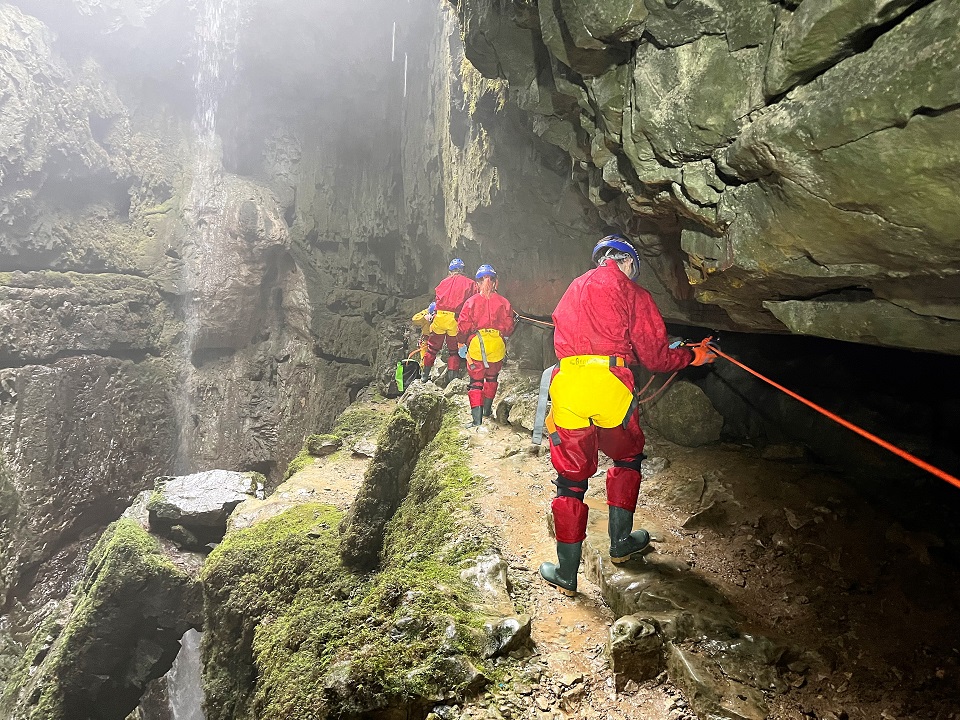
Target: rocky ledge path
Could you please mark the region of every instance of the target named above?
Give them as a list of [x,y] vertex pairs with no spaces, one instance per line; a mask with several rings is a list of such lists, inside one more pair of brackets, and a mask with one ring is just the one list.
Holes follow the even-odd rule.
[[[960,607],[960,572],[937,553],[944,543],[930,533],[910,529],[863,500],[848,486],[805,458],[802,449],[780,446],[760,450],[734,445],[684,448],[649,434],[636,526],[647,527],[655,541],[651,553],[616,567],[606,557],[605,457],[587,495],[590,517],[577,599],[565,598],[538,579],[539,563],[556,558],[548,521],[554,474],[546,447],[532,447],[529,432],[493,422],[477,432],[465,429],[475,471],[485,479],[487,493],[476,500],[487,524],[499,534],[518,606],[532,617],[533,653],[507,669],[505,679],[462,708],[437,708],[436,718],[498,718],[638,720],[693,720],[706,717],[739,720],[855,720],[960,719],[960,646],[951,608]],[[620,616],[630,614],[656,622],[664,637],[665,669],[639,683],[613,671],[606,650],[611,627]],[[455,397],[465,421],[470,416],[464,397]]]

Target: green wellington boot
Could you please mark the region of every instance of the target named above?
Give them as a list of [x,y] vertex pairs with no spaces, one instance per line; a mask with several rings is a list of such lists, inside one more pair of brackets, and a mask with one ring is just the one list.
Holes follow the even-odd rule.
[[541,564],[539,572],[544,580],[558,589],[562,594],[572,597],[576,595],[577,583],[577,574],[582,552],[582,542],[574,543],[565,543],[557,542],[557,548],[558,564],[546,562]]
[[482,408],[483,412],[483,416],[489,418],[493,416],[492,406],[493,402],[493,398],[484,398]]
[[608,529],[611,543],[610,550],[610,556],[613,563],[622,563],[630,560],[633,555],[641,551],[649,545],[650,539],[649,533],[645,530],[641,529],[631,532],[633,524],[633,513],[619,507],[609,506]]
[[471,408],[472,420],[471,427],[479,427],[482,423],[482,407],[479,406]]

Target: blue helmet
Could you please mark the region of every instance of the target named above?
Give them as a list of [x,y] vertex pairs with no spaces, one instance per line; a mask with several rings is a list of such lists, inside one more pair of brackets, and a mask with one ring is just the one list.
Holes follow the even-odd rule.
[[623,236],[619,234],[611,234],[601,239],[593,250],[592,257],[593,262],[599,265],[601,261],[609,257],[615,260],[620,260],[630,257],[634,262],[634,272],[631,279],[635,279],[639,275],[640,259],[636,250],[630,242]]
[[436,302],[431,302],[427,309],[427,314],[432,315],[436,314]]
[[452,272],[459,272],[464,270],[465,264],[463,260],[459,258],[454,258],[450,263],[448,269]]
[[490,264],[483,264],[478,269],[474,278],[479,282],[482,278],[488,277],[493,280],[497,280],[497,272]]

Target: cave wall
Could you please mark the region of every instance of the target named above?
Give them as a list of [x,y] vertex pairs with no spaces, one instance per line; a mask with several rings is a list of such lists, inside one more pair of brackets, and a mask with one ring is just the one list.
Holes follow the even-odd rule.
[[960,156],[957,22],[960,8],[956,1],[875,3],[856,0],[805,0],[801,2],[662,0],[464,0],[457,2],[468,56],[485,75],[509,79],[511,101],[532,115],[540,137],[566,150],[589,186],[588,194],[604,218],[642,243],[649,265],[642,282],[665,286],[676,299],[694,299],[718,312],[657,301],[672,320],[728,329],[800,333],[862,343],[956,354],[960,351],[960,219],[954,198],[959,187],[955,167]]
[[[24,617],[43,605],[44,582],[66,546],[94,535],[159,475],[213,467],[262,471],[276,481],[308,433],[322,431],[356,394],[388,374],[404,348],[409,316],[423,307],[452,255],[461,255],[471,267],[490,261],[501,270],[503,291],[527,312],[548,313],[568,279],[583,269],[592,243],[605,228],[562,150],[538,140],[526,115],[502,103],[503,89],[464,62],[454,11],[431,0],[333,10],[270,0],[230,4],[161,0],[50,3],[24,0],[0,4],[0,59],[5,100],[0,110],[0,442],[9,475],[0,576],[0,603]],[[221,33],[196,33],[199,20]]]

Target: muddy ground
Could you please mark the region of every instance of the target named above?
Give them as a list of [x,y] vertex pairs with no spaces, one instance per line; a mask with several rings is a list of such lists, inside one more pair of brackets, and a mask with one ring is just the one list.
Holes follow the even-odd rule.
[[[637,525],[647,528],[655,539],[652,552],[623,567],[667,566],[719,593],[740,617],[740,632],[770,639],[780,651],[762,695],[770,720],[960,720],[960,571],[944,554],[944,541],[934,533],[908,529],[822,467],[809,463],[789,448],[754,449],[729,443],[686,449],[649,433]],[[546,447],[532,448],[530,433],[490,421],[480,433],[463,429],[475,472],[484,479],[486,492],[476,497],[477,507],[509,564],[513,595],[519,609],[532,617],[533,654],[503,660],[503,680],[463,706],[438,706],[434,717],[449,720],[496,718],[635,720],[693,720],[693,704],[665,673],[649,681],[617,683],[604,652],[609,629],[617,618],[581,565],[578,596],[571,600],[538,580],[539,563],[556,558],[548,521],[554,474]],[[337,455],[335,461],[322,461],[299,476],[337,506],[347,509],[366,466],[366,458]],[[588,542],[604,546],[606,516],[603,470],[611,464],[601,455],[601,471],[590,481]],[[465,396],[453,396],[465,423],[470,419]],[[376,403],[389,412],[394,401]]]
[[[960,572],[942,553],[943,541],[933,533],[907,529],[826,470],[803,460],[788,448],[766,448],[766,456],[784,455],[785,460],[764,459],[753,448],[722,444],[699,448],[683,448],[648,432],[647,456],[637,524],[649,529],[655,539],[653,554],[630,563],[668,562],[717,589],[742,617],[739,630],[769,638],[784,650],[775,665],[776,687],[763,690],[769,719],[960,719]],[[556,559],[547,521],[554,474],[547,453],[531,454],[529,434],[493,423],[485,433],[468,432],[475,471],[485,477],[489,493],[478,501],[488,522],[500,534],[519,598],[532,617],[536,655],[528,660],[534,672],[520,670],[518,676],[531,683],[530,695],[501,709],[494,691],[485,704],[506,717],[674,720],[693,716],[682,693],[664,676],[642,683],[628,683],[619,694],[603,651],[614,614],[603,602],[600,589],[581,573],[578,598],[569,600],[538,580],[539,562]],[[591,480],[589,534],[603,534],[606,517],[603,473]],[[601,471],[610,465],[601,455]]]

